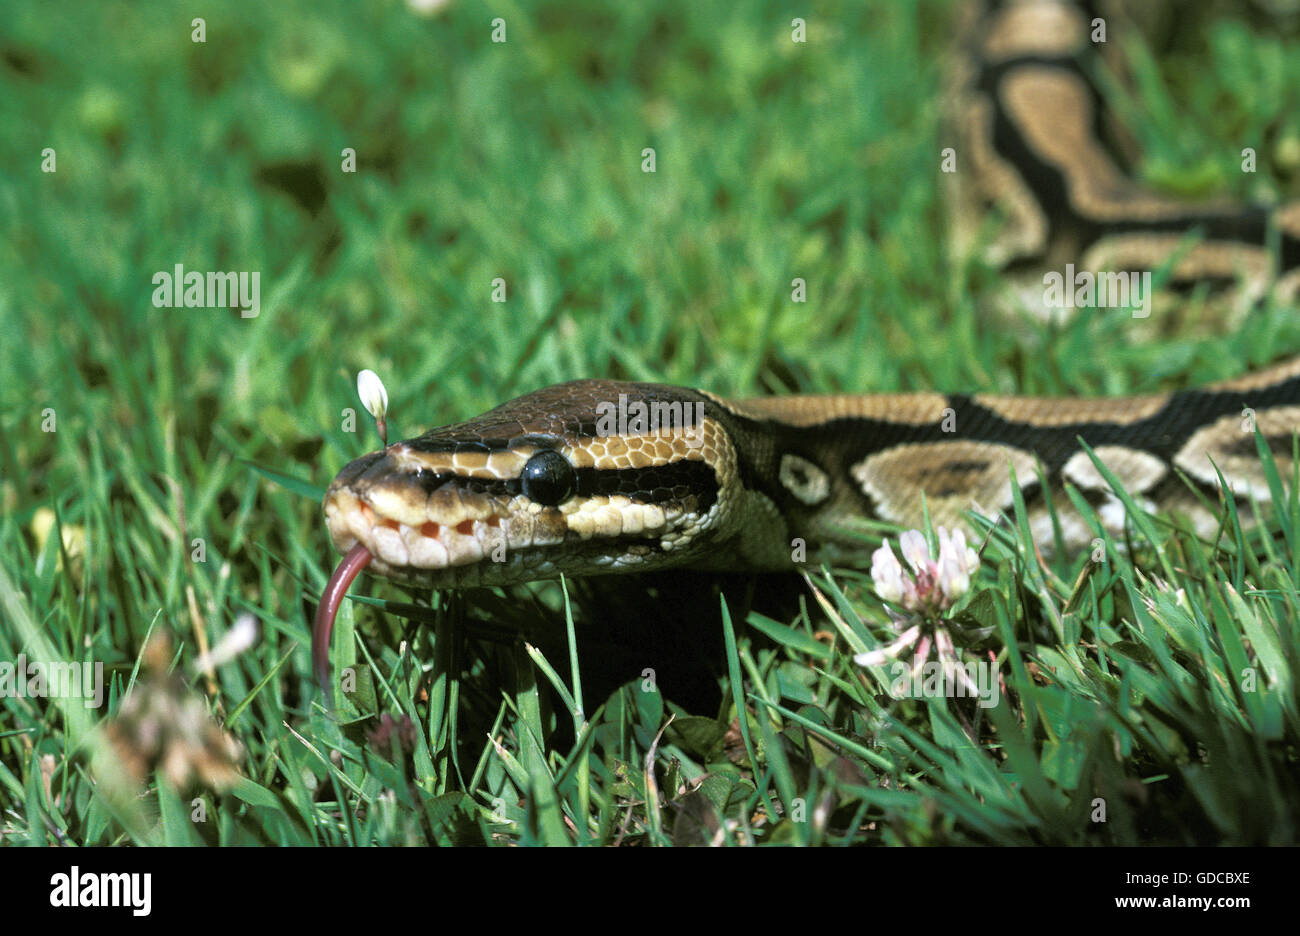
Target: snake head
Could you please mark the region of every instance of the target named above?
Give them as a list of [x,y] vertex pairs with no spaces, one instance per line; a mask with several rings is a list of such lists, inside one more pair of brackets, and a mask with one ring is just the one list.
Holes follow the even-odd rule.
[[608,381],[578,381],[546,388],[508,402],[477,418],[387,446],[347,464],[330,485],[323,505],[332,542],[343,553],[360,544],[371,554],[370,571],[399,581],[438,588],[509,584],[553,577],[663,568],[698,558],[719,528],[737,490],[736,453],[726,432],[709,414],[710,397],[677,387]]

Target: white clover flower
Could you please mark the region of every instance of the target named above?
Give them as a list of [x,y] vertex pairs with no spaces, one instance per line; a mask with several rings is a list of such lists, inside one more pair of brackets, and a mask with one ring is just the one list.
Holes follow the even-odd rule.
[[900,550],[914,572],[919,573],[923,571],[929,562],[929,553],[928,546],[923,533],[918,530],[909,530],[900,535],[899,540]]
[[938,584],[941,591],[947,599],[955,599],[966,593],[969,589],[970,581],[961,564],[950,557],[946,557],[939,562]]
[[935,635],[935,643],[937,655],[942,665],[945,680],[952,680],[961,683],[967,693],[972,696],[977,696],[981,694],[979,689],[971,679],[961,662],[961,657],[949,632],[943,629],[937,629]]
[[940,557],[941,561],[946,551],[954,556],[964,559],[967,546],[964,531],[959,528],[950,532],[946,528],[941,526],[937,531],[940,548]]
[[903,614],[891,607],[888,612],[897,637],[886,645],[869,652],[855,655],[854,662],[864,666],[879,666],[911,650],[913,672],[919,672],[934,647],[947,675],[970,690],[973,686],[961,666],[961,658],[951,634],[941,619],[942,613],[969,591],[972,577],[981,564],[978,553],[968,545],[964,531],[937,527],[938,557],[931,557],[927,540],[920,530],[908,530],[899,535],[899,548],[911,571],[904,568],[886,541],[872,556],[872,578],[878,595],[885,601],[902,609]]
[[855,655],[854,660],[857,664],[865,666],[881,665],[890,660],[895,659],[916,643],[922,632],[919,623],[907,629],[891,644],[873,651]]
[[878,595],[884,600],[903,607],[906,611],[923,611],[932,617],[950,607],[970,589],[971,577],[980,566],[978,554],[968,545],[963,530],[950,531],[940,526],[937,531],[939,543],[939,556],[932,559],[925,536],[918,530],[908,530],[899,536],[899,548],[911,569],[910,575],[894,555],[887,542],[873,554],[872,576]]
[[902,567],[886,541],[880,548],[873,553],[871,573],[877,592],[882,599],[894,603],[902,603],[905,593],[905,587]]
[[937,576],[940,589],[947,600],[951,603],[969,591],[971,575],[979,568],[978,554],[971,548],[967,546],[964,532],[960,529],[953,531],[951,536],[945,528],[941,527],[937,530],[939,542],[939,552]]
[[387,435],[386,416],[388,405],[388,396],[383,382],[373,370],[364,369],[357,374],[357,392],[365,407],[375,420],[382,441],[387,445]]
[[407,4],[410,9],[418,15],[425,16],[431,16],[448,6],[452,0],[407,0]]

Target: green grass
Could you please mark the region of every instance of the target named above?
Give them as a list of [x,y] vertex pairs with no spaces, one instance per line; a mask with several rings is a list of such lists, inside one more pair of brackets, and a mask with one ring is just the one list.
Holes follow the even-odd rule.
[[[656,583],[558,583],[463,596],[415,594],[362,577],[336,634],[336,662],[357,659],[362,687],[341,721],[322,711],[309,671],[308,617],[333,562],[314,490],[377,440],[341,430],[357,370],[370,366],[387,381],[397,435],[468,417],[523,391],[581,375],[660,380],[741,394],[922,389],[1079,394],[1153,391],[1236,374],[1300,347],[1296,309],[1258,309],[1227,335],[1191,321],[1139,342],[1126,315],[1090,314],[1061,329],[991,327],[978,311],[991,274],[950,267],[938,183],[941,71],[950,11],[945,3],[810,4],[807,45],[791,44],[786,6],[748,1],[709,11],[684,0],[644,8],[593,3],[507,3],[508,43],[491,44],[488,12],[467,2],[425,21],[398,3],[206,4],[207,43],[190,42],[191,4],[0,7],[0,220],[8,233],[0,273],[0,659],[102,660],[114,681],[104,710],[58,700],[0,698],[0,834],[16,842],[399,843],[954,843],[1297,842],[1298,518],[1293,499],[1272,520],[1275,537],[1243,534],[1232,518],[1212,545],[1151,519],[1132,550],[1038,563],[1014,529],[994,534],[965,613],[986,628],[1010,695],[988,712],[953,699],[892,701],[861,675],[850,654],[886,638],[884,612],[861,573],[812,570],[795,609],[777,619],[748,610],[745,589],[700,589],[692,602]],[[1266,27],[1207,25],[1215,69],[1195,67],[1201,50],[1188,36],[1159,54],[1122,39],[1143,65],[1135,91],[1115,94],[1145,152],[1148,178],[1235,196],[1298,195],[1295,167],[1269,156],[1296,138],[1297,55]],[[263,642],[206,681],[188,680],[245,748],[244,780],[229,794],[204,793],[207,822],[189,822],[189,801],[161,783],[133,814],[96,792],[88,750],[97,720],[117,712],[150,630],[171,632],[182,671],[245,610],[262,621]],[[719,648],[718,706],[689,708],[645,685],[639,664],[598,694],[594,644],[653,614],[684,617],[690,635]],[[260,270],[262,315],[152,307],[154,271]],[[85,541],[77,558],[32,532],[42,508]],[[379,714],[409,715],[417,729],[406,748],[370,738]],[[1264,152],[1256,178],[1237,171],[1243,144]],[[339,172],[342,148],[356,148],[359,173]],[[808,303],[790,302],[792,278],[808,281]],[[43,147],[56,149],[57,173],[39,171]],[[490,302],[493,278],[506,279],[508,302]],[[657,173],[640,171],[645,146],[657,149]],[[251,465],[305,481],[286,488]]]

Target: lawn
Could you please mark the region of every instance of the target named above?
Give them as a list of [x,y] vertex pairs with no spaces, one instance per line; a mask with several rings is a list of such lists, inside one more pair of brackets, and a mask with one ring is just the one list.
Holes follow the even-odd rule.
[[[851,657],[891,639],[885,610],[861,570],[812,568],[787,582],[683,577],[537,584],[510,590],[431,595],[362,576],[335,633],[336,665],[355,660],[360,685],[341,711],[326,711],[311,674],[308,631],[319,591],[337,559],[326,537],[319,496],[339,467],[379,444],[355,393],[355,372],[373,368],[387,384],[392,438],[470,417],[530,389],[582,376],[664,381],[731,395],[919,390],[1087,395],[1159,391],[1237,375],[1300,349],[1298,310],[1269,304],[1226,329],[1196,311],[1135,335],[1133,318],[1104,309],[1060,326],[992,324],[981,311],[998,273],[951,261],[940,181],[942,72],[952,11],[948,3],[808,3],[806,43],[791,41],[791,10],[781,3],[459,2],[425,18],[400,2],[51,4],[0,4],[0,222],[0,659],[103,663],[105,704],[0,692],[0,840],[29,843],[614,844],[1292,843],[1300,841],[1300,517],[1290,463],[1277,463],[1267,534],[1243,534],[1233,514],[1214,543],[1136,510],[1129,543],[1108,542],[1104,556],[1035,557],[1013,516],[988,538],[980,573],[962,609],[973,658],[993,655],[1006,684],[1000,705],[944,697],[896,699]],[[1111,100],[1146,156],[1138,170],[1150,183],[1191,195],[1300,197],[1300,55],[1270,26],[1189,18],[1160,49],[1118,36],[1135,67]],[[220,792],[146,770],[147,797],[109,795],[106,727],[131,686],[194,701],[239,744],[239,779]],[[184,270],[257,272],[259,310],[157,306],[155,273]],[[261,641],[209,675],[191,668],[248,611],[260,622]],[[148,637],[171,636],[163,662],[143,663]],[[1244,144],[1263,151],[1257,175],[1239,172]]]

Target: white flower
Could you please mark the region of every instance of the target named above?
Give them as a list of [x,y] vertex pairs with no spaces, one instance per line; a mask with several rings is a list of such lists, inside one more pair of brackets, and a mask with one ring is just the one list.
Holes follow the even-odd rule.
[[947,598],[956,599],[968,591],[970,582],[969,577],[964,571],[961,565],[950,557],[940,560],[938,578],[939,588]]
[[907,629],[891,644],[873,651],[855,655],[853,660],[858,664],[863,666],[882,665],[887,661],[898,657],[905,650],[914,645],[920,636],[921,629],[919,624]]
[[910,574],[896,558],[887,541],[873,553],[871,572],[876,591],[883,600],[902,609],[902,614],[894,608],[888,609],[892,627],[898,635],[893,641],[872,651],[855,655],[854,662],[864,666],[879,666],[912,650],[912,672],[920,672],[934,647],[947,677],[959,682],[969,691],[975,688],[961,666],[961,658],[947,626],[960,627],[957,623],[941,622],[942,614],[970,589],[972,576],[980,566],[979,555],[968,545],[964,531],[937,527],[938,557],[932,559],[924,534],[918,530],[907,530],[899,536],[899,549],[911,569]]
[[368,369],[363,369],[357,375],[357,388],[358,394],[366,409],[374,418],[382,442],[387,446],[387,432],[386,415],[388,404],[386,389],[376,373]]
[[871,573],[877,592],[883,600],[895,603],[902,603],[905,592],[905,586],[902,567],[886,541],[880,548],[873,553]]
[[407,0],[408,7],[417,14],[423,16],[431,16],[449,5],[452,0]]
[[936,530],[939,543],[938,559],[931,557],[926,539],[920,530],[907,530],[899,536],[899,548],[911,569],[910,575],[894,555],[887,542],[873,554],[872,576],[877,592],[882,599],[910,611],[922,611],[933,617],[950,607],[970,589],[971,577],[979,568],[980,562],[976,551],[967,545],[965,534],[960,529],[950,533],[944,526]]
[[367,411],[377,420],[381,420],[385,418],[388,406],[388,399],[385,386],[374,370],[364,369],[357,374],[357,392]]
[[962,664],[960,655],[949,632],[943,629],[938,629],[935,634],[935,643],[937,654],[942,665],[945,681],[954,680],[962,684],[968,695],[975,696],[981,695],[980,690],[971,679]]
[[941,527],[937,530],[939,540],[938,579],[940,589],[949,601],[954,601],[969,591],[971,575],[979,568],[979,559],[974,550],[966,545],[964,532],[959,529],[950,534],[945,528]]
[[207,654],[202,655],[194,661],[194,669],[201,672],[214,669],[229,662],[242,653],[250,648],[257,642],[259,629],[257,620],[253,614],[245,612],[238,617],[230,629]]
[[925,569],[929,561],[928,545],[922,532],[918,530],[909,530],[900,535],[899,540],[900,550],[914,572],[919,573]]

